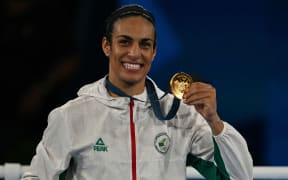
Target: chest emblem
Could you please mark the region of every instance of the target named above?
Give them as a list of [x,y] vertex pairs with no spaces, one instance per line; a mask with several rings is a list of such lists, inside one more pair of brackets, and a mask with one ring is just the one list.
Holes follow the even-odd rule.
[[103,138],[99,138],[96,142],[94,146],[93,145],[93,150],[99,152],[108,152],[108,146],[106,146],[103,140],[101,139]]
[[167,153],[168,149],[169,151],[170,143],[170,139],[168,135],[166,134],[168,133],[161,132],[163,133],[159,133],[155,138],[154,141],[154,145],[157,151],[163,154]]

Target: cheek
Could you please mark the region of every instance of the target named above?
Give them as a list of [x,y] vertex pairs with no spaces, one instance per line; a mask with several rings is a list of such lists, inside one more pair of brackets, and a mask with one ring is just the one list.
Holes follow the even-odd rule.
[[113,69],[118,68],[119,68],[120,64],[121,63],[117,60],[118,59],[114,57],[110,57],[110,64]]
[[151,68],[152,62],[154,61],[150,60],[149,61],[147,60],[145,67],[146,70],[144,71],[148,72]]
[[150,53],[149,55],[145,56],[146,62],[147,65],[151,66],[152,62],[153,64],[154,57],[153,55],[152,57]]
[[115,61],[120,61],[118,60],[122,58],[126,55],[124,54],[128,54],[122,49],[116,48],[115,47],[111,53],[111,59],[113,59]]

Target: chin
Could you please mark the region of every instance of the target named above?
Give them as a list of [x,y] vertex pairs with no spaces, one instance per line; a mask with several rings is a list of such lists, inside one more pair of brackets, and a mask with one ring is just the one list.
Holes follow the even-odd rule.
[[129,78],[131,79],[127,79],[124,81],[128,84],[132,85],[140,82],[140,80],[134,79]]
[[129,76],[127,79],[126,77],[124,81],[126,81],[126,83],[131,84],[133,84],[140,83],[143,78],[144,77],[133,77]]

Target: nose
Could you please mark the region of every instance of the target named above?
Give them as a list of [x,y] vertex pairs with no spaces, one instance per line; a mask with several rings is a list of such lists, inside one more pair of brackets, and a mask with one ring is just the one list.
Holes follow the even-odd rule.
[[129,51],[128,55],[132,57],[139,57],[141,53],[141,49],[137,43],[134,43],[129,50]]

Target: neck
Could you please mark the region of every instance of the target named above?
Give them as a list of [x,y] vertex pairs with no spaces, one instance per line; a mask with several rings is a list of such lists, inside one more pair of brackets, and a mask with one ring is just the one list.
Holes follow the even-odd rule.
[[[109,77],[108,77],[111,84],[118,88],[126,94],[130,96],[134,96],[143,93],[145,86],[145,79],[144,81],[139,83],[128,82],[122,81],[123,82],[116,81],[112,81],[114,80]],[[114,93],[109,90],[109,94],[113,97],[117,97],[120,96]]]

